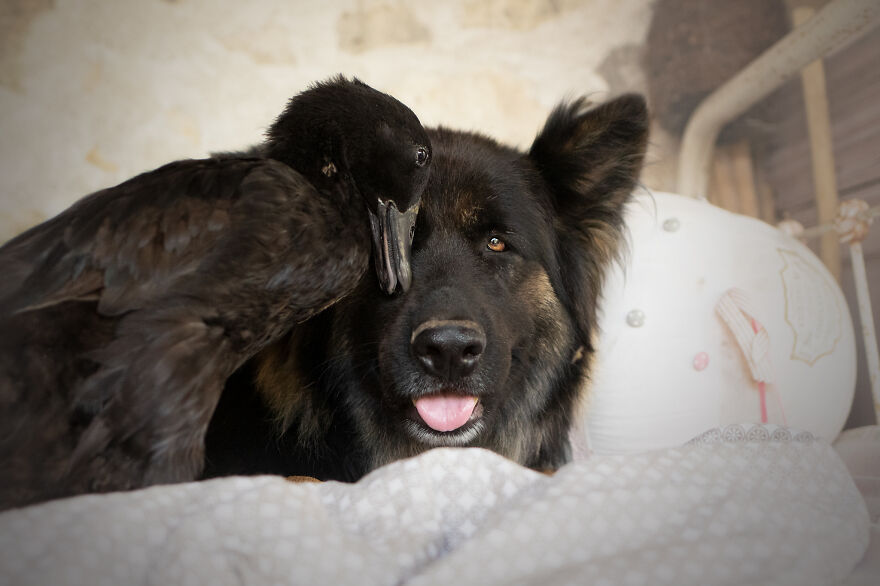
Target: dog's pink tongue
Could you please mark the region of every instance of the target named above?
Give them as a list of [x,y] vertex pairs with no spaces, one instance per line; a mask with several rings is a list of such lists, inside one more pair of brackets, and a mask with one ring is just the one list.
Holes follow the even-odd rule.
[[476,397],[470,397],[458,395],[434,395],[423,397],[415,401],[415,406],[419,414],[425,423],[434,430],[442,432],[450,431],[460,428],[468,422],[474,410],[477,401]]

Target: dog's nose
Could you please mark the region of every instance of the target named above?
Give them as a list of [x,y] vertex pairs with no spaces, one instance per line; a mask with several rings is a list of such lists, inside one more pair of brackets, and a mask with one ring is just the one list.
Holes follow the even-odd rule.
[[467,320],[428,320],[414,329],[411,339],[411,346],[416,357],[427,372],[449,381],[454,381],[470,374],[478,363],[486,344],[486,337],[482,328],[478,323]]

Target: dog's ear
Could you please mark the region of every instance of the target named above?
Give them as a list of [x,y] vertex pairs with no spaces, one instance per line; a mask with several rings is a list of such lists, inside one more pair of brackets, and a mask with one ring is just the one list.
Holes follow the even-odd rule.
[[588,350],[596,319],[596,307],[605,271],[610,262],[618,258],[623,245],[622,239],[624,206],[629,199],[638,179],[647,143],[649,122],[645,98],[635,94],[628,94],[591,108],[584,98],[561,104],[553,111],[529,151],[529,156],[548,186],[555,213],[558,238],[558,257],[563,268],[561,277],[566,296],[578,323],[581,342]]

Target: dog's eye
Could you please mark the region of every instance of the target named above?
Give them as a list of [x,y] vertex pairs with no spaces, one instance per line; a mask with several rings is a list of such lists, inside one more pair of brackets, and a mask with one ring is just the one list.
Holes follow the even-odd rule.
[[427,149],[421,147],[416,150],[416,158],[415,162],[418,167],[424,166],[428,160],[429,156]]
[[496,252],[501,252],[505,250],[506,246],[505,242],[496,236],[494,236],[489,238],[487,246],[491,251]]

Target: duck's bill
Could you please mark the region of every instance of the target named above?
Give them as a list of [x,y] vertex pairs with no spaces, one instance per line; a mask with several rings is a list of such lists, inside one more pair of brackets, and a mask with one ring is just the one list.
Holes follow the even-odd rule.
[[399,211],[393,201],[385,202],[379,200],[375,214],[371,209],[369,216],[372,230],[374,262],[381,289],[387,294],[393,294],[399,285],[403,293],[408,290],[412,282],[411,261],[411,250],[412,236],[418,212],[418,202],[404,212]]

